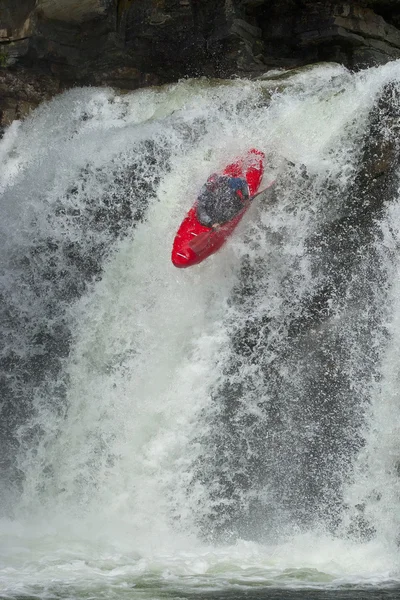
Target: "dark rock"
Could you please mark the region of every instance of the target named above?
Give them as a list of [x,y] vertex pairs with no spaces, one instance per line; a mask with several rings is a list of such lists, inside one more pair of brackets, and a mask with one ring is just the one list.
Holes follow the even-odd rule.
[[400,31],[385,22],[383,18],[369,9],[351,5],[346,3],[333,5],[331,8],[319,3],[306,9],[296,27],[299,46],[305,48],[316,46],[318,50],[318,55],[325,54],[334,46],[339,45],[347,56],[347,65],[353,67],[368,66],[368,64],[381,63],[400,56]]
[[60,89],[60,85],[58,80],[48,75],[31,71],[27,69],[19,68],[17,72],[4,68],[0,68],[0,127],[9,125],[15,119],[19,119],[27,115],[31,110],[39,105],[42,101],[47,100],[54,96]]
[[400,43],[399,30],[369,8],[358,4],[323,2],[307,2],[302,8],[296,3],[292,3],[287,21],[283,20],[278,8],[280,4],[274,5],[268,12],[264,7],[258,15],[259,24],[263,29],[263,37],[267,54],[288,58],[294,55],[305,62],[312,62],[324,60],[334,60],[352,68],[358,68],[379,64],[400,56]]
[[234,19],[232,25],[229,32],[253,44],[261,38],[261,29],[257,27],[251,25],[242,19]]
[[89,21],[106,14],[112,3],[112,0],[71,0],[67,1],[63,0],[38,0],[36,4],[38,13],[46,19],[60,21],[81,23],[85,21]]
[[389,23],[396,27],[400,27],[400,6],[398,0],[364,0],[361,4],[366,6],[372,9],[376,14],[380,15]]
[[[0,67],[14,69],[15,77],[22,67],[22,79],[27,69],[32,72],[32,77],[52,74],[58,81],[56,90],[77,85],[110,85],[125,89],[165,83],[187,76],[227,77],[237,75],[257,76],[274,67],[290,68],[320,61],[336,61],[354,69],[387,62],[400,56],[400,5],[393,0],[348,2],[283,0],[221,0],[216,2],[188,0],[65,0],[3,0],[0,18]],[[3,105],[2,111],[11,109]]]

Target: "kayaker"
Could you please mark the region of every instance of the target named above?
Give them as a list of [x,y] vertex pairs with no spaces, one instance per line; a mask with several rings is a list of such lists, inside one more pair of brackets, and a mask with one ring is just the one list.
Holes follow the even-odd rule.
[[199,222],[205,226],[215,228],[231,220],[246,206],[250,199],[248,184],[245,178],[227,176],[215,174],[211,176],[203,187],[197,200],[196,212]]

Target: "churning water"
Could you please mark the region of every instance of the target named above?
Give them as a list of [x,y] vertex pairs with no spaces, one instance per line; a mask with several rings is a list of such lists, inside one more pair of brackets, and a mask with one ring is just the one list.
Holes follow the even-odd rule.
[[[2,345],[0,358],[2,404],[1,449],[0,597],[81,598],[237,597],[269,588],[282,589],[281,597],[294,598],[296,588],[331,589],[397,585],[400,581],[399,352],[400,333],[399,274],[400,205],[396,184],[373,218],[358,219],[354,201],[373,108],[388,85],[395,103],[400,77],[400,63],[393,63],[355,75],[336,65],[318,66],[284,80],[190,81],[120,96],[108,89],[78,89],[64,94],[7,130],[0,144]],[[274,190],[256,200],[227,246],[194,269],[176,270],[169,261],[173,235],[206,177],[251,147],[262,149],[268,157],[264,183],[277,179]],[[387,121],[381,139],[396,139]]]

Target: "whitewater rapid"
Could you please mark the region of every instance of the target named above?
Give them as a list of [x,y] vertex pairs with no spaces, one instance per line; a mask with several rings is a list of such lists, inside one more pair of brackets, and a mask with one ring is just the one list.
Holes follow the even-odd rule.
[[[317,386],[324,390],[323,360],[291,334],[309,298],[318,292],[326,275],[317,274],[309,240],[340,214],[340,198],[354,178],[371,108],[386,84],[400,81],[400,63],[394,63],[354,75],[338,65],[322,65],[297,73],[288,80],[182,81],[173,85],[120,95],[109,89],[76,89],[63,94],[8,129],[0,143],[1,253],[4,401],[4,467],[0,529],[0,596],[14,598],[29,594],[44,597],[110,597],[122,594],[152,598],[169,591],[243,589],[253,586],[337,588],[343,585],[389,585],[400,581],[397,454],[399,313],[397,286],[400,214],[397,201],[388,206],[374,248],[382,253],[385,287],[371,281],[373,309],[331,297],[329,321],[321,327],[321,346],[332,352],[334,337],[346,350],[338,365],[352,385],[330,397],[312,395]],[[176,270],[169,256],[174,233],[205,179],[252,146],[268,156],[264,184],[277,178],[277,188],[252,206],[228,244],[213,257],[193,269]],[[324,439],[320,430],[328,415],[338,429],[349,397],[358,423],[346,422],[340,436],[326,444],[326,457],[317,457]],[[378,376],[371,379],[362,367],[362,344],[376,348]],[[371,535],[351,535],[361,505]],[[380,315],[365,339],[371,310]],[[364,276],[363,260],[353,280]],[[319,403],[326,402],[325,413],[318,414]],[[335,184],[335,202],[327,181]]]

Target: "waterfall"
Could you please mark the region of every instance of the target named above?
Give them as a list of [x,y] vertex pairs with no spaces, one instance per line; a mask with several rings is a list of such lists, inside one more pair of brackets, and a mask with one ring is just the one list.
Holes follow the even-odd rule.
[[[76,596],[89,591],[101,595],[105,584],[120,592],[126,585],[162,589],[178,587],[220,589],[227,585],[325,586],[399,581],[399,558],[398,351],[399,204],[396,166],[392,166],[391,186],[378,208],[364,198],[366,148],[370,142],[372,116],[385,90],[398,90],[400,63],[353,74],[338,65],[320,65],[285,76],[278,72],[257,80],[210,81],[201,79],[120,95],[110,89],[79,89],[66,92],[8,129],[0,143],[2,325],[1,380],[1,462],[0,581],[10,597],[25,594],[63,595],[72,585]],[[215,255],[192,269],[176,270],[169,260],[174,233],[206,178],[251,147],[267,154],[264,183],[276,179],[276,186],[255,201],[229,242]],[[382,113],[381,139],[397,139]]]

